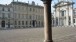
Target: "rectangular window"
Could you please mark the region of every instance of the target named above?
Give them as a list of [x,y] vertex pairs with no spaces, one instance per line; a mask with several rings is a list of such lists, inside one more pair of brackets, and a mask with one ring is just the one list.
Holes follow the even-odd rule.
[[61,11],[61,16],[64,16],[65,12],[66,11]]
[[26,25],[28,25],[28,21],[26,21]]
[[5,18],[5,13],[2,13],[2,18]]
[[4,7],[3,6],[2,11],[4,11]]
[[17,21],[15,21],[15,25],[17,25]]
[[22,25],[24,25],[24,21],[22,21]]
[[75,23],[75,19],[73,19],[73,23]]
[[56,25],[58,25],[58,18],[56,18]]
[[71,17],[69,15],[69,26],[71,23]]
[[8,8],[8,11],[10,11],[10,8]]
[[32,8],[30,8],[30,11],[32,11]]
[[18,21],[18,22],[20,26],[20,21]]
[[8,18],[10,18],[10,14],[8,14]]

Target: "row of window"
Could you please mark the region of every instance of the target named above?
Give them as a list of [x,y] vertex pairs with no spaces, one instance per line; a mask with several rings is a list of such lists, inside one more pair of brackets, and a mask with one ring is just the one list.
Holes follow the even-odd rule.
[[30,19],[43,19],[43,16],[37,15],[32,15],[20,14],[15,14],[15,18],[21,18],[25,19],[23,18]]
[[11,18],[11,14],[9,12],[8,14],[2,13],[1,15],[0,13],[0,17],[5,18],[5,17],[10,18]]
[[[36,16],[31,15],[27,15],[17,14],[19,15],[15,14],[15,18],[21,18],[25,19],[23,18],[30,19],[43,19],[43,16],[35,15]],[[1,14],[0,15],[2,17],[12,18],[11,17],[12,14],[8,13],[8,14],[3,13]]]
[[[58,18],[56,18],[56,25],[58,25]],[[73,23],[76,23],[76,20],[74,19],[73,18]],[[69,20],[69,26],[71,23],[69,18]],[[63,26],[64,24],[62,19],[62,22],[61,22]],[[54,25],[54,20],[52,21],[53,23]]]
[[[61,16],[64,16],[66,14],[66,10],[61,10],[60,12]],[[74,11],[73,14],[76,14],[76,11]]]
[[41,9],[30,8],[29,11],[36,12],[43,12],[43,10]]
[[[34,9],[36,8],[31,8],[29,7],[25,9],[25,6],[24,8],[20,7],[16,7],[15,10],[20,10],[25,11],[25,10],[32,12],[42,12],[44,10],[42,9],[36,9],[38,8]],[[8,8],[2,7],[2,11],[9,11],[10,13],[11,9],[11,8]],[[13,10],[14,9],[12,9],[12,10]],[[28,10],[28,9],[29,9],[30,10]]]
[[20,11],[26,11],[26,10],[30,12],[43,12],[43,9],[38,8],[40,9],[37,8],[24,6],[14,6],[14,9]]
[[[29,25],[27,24],[33,25],[38,23],[39,24],[42,22],[38,21],[40,22],[34,21],[15,21],[15,25]],[[43,25],[43,22],[42,23]]]
[[10,13],[11,9],[9,8],[4,8],[3,6],[2,11],[9,11]]

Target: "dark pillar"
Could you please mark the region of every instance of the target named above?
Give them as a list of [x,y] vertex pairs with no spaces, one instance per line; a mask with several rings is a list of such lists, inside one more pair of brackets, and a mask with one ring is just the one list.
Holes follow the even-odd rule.
[[44,4],[44,30],[45,38],[44,42],[53,42],[52,39],[52,24],[51,11],[51,1],[53,0],[42,0]]

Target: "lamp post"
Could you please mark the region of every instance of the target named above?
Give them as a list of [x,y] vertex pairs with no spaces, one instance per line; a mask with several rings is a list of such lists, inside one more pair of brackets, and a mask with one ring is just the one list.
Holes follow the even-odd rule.
[[53,42],[52,37],[52,25],[51,12],[51,1],[53,0],[40,0],[43,1],[44,7],[44,32],[45,38],[44,42]]

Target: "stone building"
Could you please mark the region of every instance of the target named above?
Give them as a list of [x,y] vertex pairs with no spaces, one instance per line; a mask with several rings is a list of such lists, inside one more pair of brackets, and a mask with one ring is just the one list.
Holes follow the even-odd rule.
[[11,3],[7,5],[2,5],[1,3],[0,8],[0,28],[21,28],[34,27],[43,27],[44,23],[43,25],[44,18],[43,13],[44,13],[43,9],[44,10],[43,6],[38,5],[37,6],[33,0],[32,3],[32,4],[27,3],[23,2],[16,1],[12,1]]
[[73,21],[75,26],[76,24],[76,9],[75,7],[73,11],[74,11],[73,19],[74,17]]
[[44,18],[43,13],[44,13],[43,10],[44,9],[43,6],[35,5],[35,3],[36,2],[32,1],[32,4],[20,2],[17,1],[17,2],[12,1],[14,2],[10,2],[12,3],[10,4],[13,8],[14,12],[14,25],[16,28],[20,28],[31,27],[43,27],[43,18],[44,20],[43,16]]
[[14,20],[13,15],[13,11],[12,6],[4,5],[0,4],[0,28],[11,28],[9,27],[13,28],[14,26],[13,25],[14,21],[13,18]]
[[76,14],[75,10],[76,11],[75,9],[74,11],[74,6],[73,8],[74,2],[70,0],[58,0],[58,3],[54,5],[55,10],[54,13],[54,17],[53,21],[54,19],[53,23],[54,21],[53,25],[56,26],[72,26],[76,25],[76,15],[73,14]]

